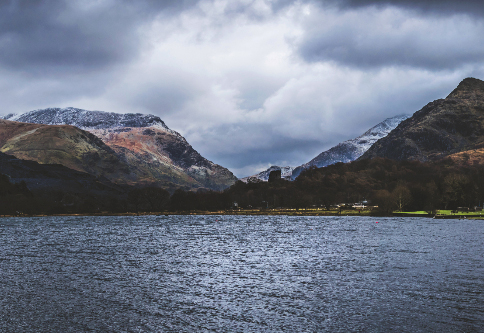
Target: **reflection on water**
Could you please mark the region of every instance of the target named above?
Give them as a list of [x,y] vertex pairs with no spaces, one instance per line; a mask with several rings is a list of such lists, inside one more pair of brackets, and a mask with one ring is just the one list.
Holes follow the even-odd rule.
[[322,217],[154,216],[150,217],[82,217],[0,218],[0,332],[79,332],[90,331],[113,332],[390,332],[480,332],[484,324],[484,221],[386,218]]

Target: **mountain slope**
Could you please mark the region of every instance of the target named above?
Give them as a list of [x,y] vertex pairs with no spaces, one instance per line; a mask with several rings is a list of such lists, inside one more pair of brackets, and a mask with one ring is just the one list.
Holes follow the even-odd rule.
[[409,160],[430,161],[465,151],[484,148],[484,82],[474,78],[466,78],[444,99],[439,99],[428,104],[410,118],[404,121],[386,137],[380,140],[369,149],[361,158],[384,157],[397,160]]
[[0,119],[0,151],[24,160],[30,160],[45,164],[61,164],[74,170],[88,173],[97,177],[102,176],[111,179],[131,177],[128,165],[109,147],[94,135],[73,126],[64,125],[51,126],[47,125],[23,123]]
[[171,190],[182,187],[187,189],[192,188],[207,188],[217,190],[221,190],[233,184],[237,179],[230,171],[204,158],[178,133],[168,128],[160,118],[152,115],[134,114],[121,114],[96,111],[89,111],[73,108],[48,108],[50,109],[37,110],[18,115],[10,114],[3,118],[13,120],[52,125],[65,124],[74,125],[93,134],[98,137],[123,161],[129,166],[129,177],[110,178],[113,182],[137,185],[144,185],[155,184]]
[[99,179],[87,173],[77,171],[58,164],[50,165],[40,164],[34,161],[19,159],[13,156],[0,152],[0,173],[8,176],[9,180],[14,183],[25,182],[29,190],[36,194],[62,192],[67,193],[114,196],[115,197],[124,195],[126,190],[106,180]]
[[123,156],[138,176],[140,182],[149,183],[155,179],[162,180],[190,187],[203,187],[217,190],[221,190],[233,184],[237,178],[228,170],[202,157],[182,136],[175,132],[166,130],[162,127],[155,126],[136,128],[91,130],[91,132],[100,138],[120,156]]

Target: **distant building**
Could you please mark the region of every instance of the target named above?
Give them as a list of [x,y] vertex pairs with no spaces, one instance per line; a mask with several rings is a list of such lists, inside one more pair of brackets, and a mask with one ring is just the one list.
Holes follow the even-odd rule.
[[279,170],[275,170],[270,172],[268,180],[269,183],[272,182],[279,180],[281,180],[281,173],[282,175],[280,168]]
[[361,201],[352,205],[353,208],[358,209],[366,209],[364,208],[368,207],[369,203],[367,200],[362,200],[364,201]]

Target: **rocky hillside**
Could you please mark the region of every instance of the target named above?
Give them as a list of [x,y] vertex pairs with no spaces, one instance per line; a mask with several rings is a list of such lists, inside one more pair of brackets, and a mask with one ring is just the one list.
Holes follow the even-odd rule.
[[361,158],[384,157],[397,160],[410,160],[429,161],[452,155],[457,159],[466,157],[460,152],[479,150],[484,147],[484,82],[474,78],[466,78],[444,99],[439,99],[428,104],[410,118],[404,121],[387,136],[373,145]]
[[[12,114],[6,115],[4,119],[14,120],[29,123],[53,125],[66,124],[75,126],[90,133],[111,150],[119,161],[125,175],[113,176],[102,174],[114,182],[135,185],[146,185],[155,184],[171,190],[182,187],[186,189],[205,188],[219,190],[226,188],[233,184],[237,179],[230,171],[204,158],[178,133],[168,128],[160,118],[152,115],[132,114],[120,114],[97,111],[89,111],[73,108],[48,108],[50,109],[37,110],[18,115]],[[129,170],[123,170],[126,164]]]
[[233,184],[237,179],[230,171],[202,157],[182,136],[175,132],[156,125],[147,127],[112,129],[103,129],[91,130],[92,133],[100,138],[120,156],[124,158],[138,177],[138,181],[144,183],[150,183],[154,180],[160,180],[164,182],[169,182],[191,188],[206,188],[216,190],[222,190]]

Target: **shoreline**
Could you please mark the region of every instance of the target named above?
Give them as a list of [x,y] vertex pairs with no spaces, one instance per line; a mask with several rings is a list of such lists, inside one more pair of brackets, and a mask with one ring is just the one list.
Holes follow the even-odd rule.
[[438,219],[484,219],[484,216],[468,214],[470,215],[461,214],[457,215],[407,213],[375,214],[368,210],[362,211],[341,211],[343,212],[309,209],[302,209],[298,210],[292,209],[254,209],[252,210],[237,210],[215,211],[189,211],[167,212],[152,212],[130,213],[112,213],[108,212],[92,213],[76,213],[54,214],[28,214],[0,215],[0,218],[23,217],[60,217],[89,216],[95,217],[110,216],[128,216],[132,217],[139,216],[187,216],[191,215],[196,216],[213,216],[217,215],[226,216],[330,216],[334,217],[338,216],[365,217],[418,217]]
[[28,214],[6,215],[0,215],[0,218],[5,217],[42,217],[65,216],[172,216],[176,215],[180,216],[197,215],[214,215],[237,216],[363,216],[386,217],[392,217],[391,215],[387,215],[355,214],[312,213],[308,212],[298,213],[276,212],[244,212],[206,211],[199,211],[195,212],[154,212],[132,213],[77,213],[55,214]]

